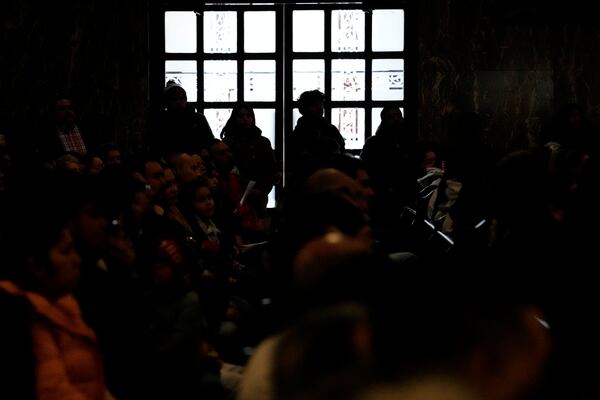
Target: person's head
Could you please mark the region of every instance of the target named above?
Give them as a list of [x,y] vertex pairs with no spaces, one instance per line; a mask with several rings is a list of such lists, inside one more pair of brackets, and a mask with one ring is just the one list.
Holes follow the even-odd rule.
[[22,275],[26,286],[31,284],[33,288],[51,296],[57,296],[68,293],[74,289],[79,275],[80,255],[88,251],[101,251],[106,243],[108,222],[115,209],[106,186],[99,176],[87,176],[68,174],[52,174],[37,182],[32,182],[30,187],[23,187],[14,206],[15,214],[11,250],[14,254],[15,266],[28,273],[29,277]]
[[165,88],[165,92],[166,104],[168,110],[174,110],[181,111],[186,109],[187,105],[187,95],[185,91],[182,86],[171,80],[167,84]]
[[330,193],[334,193],[343,197],[362,211],[368,210],[368,198],[364,197],[363,190],[355,180],[347,174],[336,168],[322,168],[313,173],[306,181],[304,185],[304,190],[307,194]]
[[149,194],[152,201],[154,202],[158,201],[162,189],[165,183],[164,169],[161,163],[158,159],[149,157],[142,161],[142,169],[141,173],[144,180],[149,186]]
[[[541,373],[550,351],[550,333],[540,311],[530,302],[531,288],[521,284],[508,265],[492,266],[483,270],[477,266],[461,266],[450,271],[433,264],[424,268],[400,271],[394,291],[388,295],[381,308],[373,313],[374,339],[377,357],[401,379],[408,380],[425,376],[434,377],[442,376],[465,384],[481,398],[496,400],[515,400],[534,384]],[[389,323],[389,307],[397,307],[397,312],[403,315],[403,323],[400,327]],[[410,301],[421,296],[419,302]]]
[[163,191],[162,195],[163,199],[167,206],[175,206],[178,201],[178,187],[175,174],[172,168],[166,167],[164,170],[165,182]]
[[137,190],[135,191],[131,200],[131,213],[134,220],[138,223],[140,222],[144,215],[148,213],[151,208],[151,202],[146,189],[144,186],[143,190]]
[[112,143],[107,143],[102,145],[100,149],[100,156],[104,162],[106,167],[111,167],[115,166],[120,165],[122,161],[121,156],[121,152],[119,148],[116,144]]
[[331,305],[311,310],[300,317],[278,336],[278,342],[272,358],[273,368],[272,378],[274,399],[346,399],[359,388],[373,378],[368,310],[359,304],[349,302]]
[[229,119],[223,129],[220,137],[225,140],[232,137],[236,137],[241,136],[239,138],[260,136],[262,132],[256,125],[254,109],[249,105],[245,103],[240,103],[233,109]]
[[47,263],[44,263],[42,259],[37,260],[32,257],[29,267],[36,276],[36,278],[41,284],[48,295],[55,298],[74,291],[79,280],[81,259],[77,251],[74,246],[72,235],[69,229],[63,228],[58,238],[48,250]]
[[404,119],[403,114],[401,110],[398,106],[385,106],[380,113],[381,121],[380,127],[387,129],[401,129],[404,123]]
[[[19,224],[12,229],[9,250],[11,258],[9,263],[11,270],[7,277],[23,289],[37,292],[53,301],[74,291],[79,280],[81,259],[74,246],[71,232],[68,226],[70,221],[64,218],[64,215],[53,215],[50,208],[45,205],[40,205],[38,210],[28,210],[24,209],[28,214],[25,221],[19,218]],[[28,222],[34,222],[36,227],[32,230]]]
[[307,91],[302,93],[298,99],[298,106],[300,113],[304,116],[322,117],[324,112],[325,95],[321,92],[317,90],[313,90],[311,91]]
[[59,157],[56,161],[56,170],[61,171],[68,171],[79,174],[85,169],[80,159],[74,154],[69,153]]
[[216,169],[212,163],[208,163],[207,166],[207,171],[205,175],[205,178],[207,185],[211,191],[214,191],[218,186],[218,173]]
[[120,205],[118,196],[114,191],[113,182],[107,177],[100,175],[85,176],[69,190],[76,192],[73,199],[74,207],[77,211],[72,226],[75,240],[79,250],[87,250],[99,254],[106,250],[108,239],[108,229],[113,220],[118,219],[120,211],[119,208]]
[[202,178],[205,175],[207,170],[206,165],[200,154],[195,153],[191,155],[193,161],[192,168],[194,170],[198,170]]
[[75,122],[76,116],[74,107],[72,99],[66,96],[60,95],[55,98],[53,105],[53,117],[54,121],[57,126],[69,128],[73,126]]
[[294,259],[293,266],[293,280],[297,301],[302,303],[306,307],[317,307],[339,302],[352,301],[362,302],[367,278],[362,264],[371,264],[372,249],[369,243],[336,230],[325,234],[310,241],[300,248]]
[[438,149],[435,145],[428,143],[421,143],[418,148],[418,160],[419,164],[418,166],[421,173],[425,173],[429,170],[433,168],[440,168],[442,161],[440,157],[440,153]]
[[88,171],[87,171],[89,175],[92,175],[100,173],[104,167],[104,164],[101,158],[97,157],[93,157],[92,156],[89,162]]
[[230,171],[233,166],[233,156],[230,147],[224,142],[219,140],[215,140],[212,144],[209,149],[211,157],[218,171]]
[[359,159],[344,155],[331,159],[331,167],[332,167],[342,172],[351,178],[356,182],[357,186],[356,196],[354,200],[357,205],[365,215],[369,215],[369,204],[375,194],[370,183],[370,177],[363,162]]
[[172,159],[179,184],[183,184],[197,180],[203,176],[205,172],[204,162],[200,156],[196,154],[191,155],[186,153],[182,153],[175,155]]
[[199,180],[197,181],[191,182],[183,186],[180,197],[180,209],[188,216],[194,215],[206,222],[213,218],[215,211],[215,203],[210,189],[204,181]]
[[235,123],[235,128],[245,130],[254,127],[256,123],[254,110],[250,105],[243,104],[234,108],[231,115],[230,120]]
[[438,164],[437,157],[437,156],[433,149],[427,149],[423,155],[423,158],[421,164],[422,169],[426,171],[433,168],[436,168]]

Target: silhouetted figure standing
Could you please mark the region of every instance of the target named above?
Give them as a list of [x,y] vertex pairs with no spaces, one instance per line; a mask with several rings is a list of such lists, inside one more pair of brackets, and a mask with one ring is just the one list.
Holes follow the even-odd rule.
[[156,129],[153,134],[151,146],[153,151],[162,155],[168,155],[173,153],[182,152],[193,154],[198,154],[207,149],[210,143],[214,138],[212,131],[204,115],[197,113],[193,106],[189,105],[187,101],[187,95],[184,89],[173,81],[169,81],[165,89],[166,108],[161,114],[157,122]]
[[345,146],[344,139],[337,128],[323,117],[324,109],[325,95],[317,90],[313,90],[302,93],[298,100],[299,111],[302,115],[290,137],[287,149],[288,162],[291,167],[291,171],[296,170],[298,166],[306,160],[317,158],[324,158],[336,154],[343,154],[345,151]]
[[257,182],[256,188],[266,195],[270,192],[275,182],[277,171],[277,165],[275,155],[270,142],[267,138],[261,135],[262,131],[256,125],[254,110],[246,104],[240,104],[233,109],[231,116],[227,122],[221,134],[223,141],[230,146],[235,164],[238,168],[241,176],[246,185],[248,181],[252,180]]
[[402,205],[411,205],[414,201],[416,175],[414,157],[414,144],[412,139],[406,131],[402,111],[396,106],[386,106],[381,113],[381,122],[375,134],[366,141],[362,151],[361,156],[367,168],[375,195],[373,211],[380,210],[382,212],[373,216],[374,220],[389,220],[392,215],[399,214]]

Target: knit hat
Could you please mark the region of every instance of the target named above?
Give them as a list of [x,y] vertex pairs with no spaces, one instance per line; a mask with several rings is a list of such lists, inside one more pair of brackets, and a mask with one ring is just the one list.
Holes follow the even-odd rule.
[[170,79],[166,84],[165,88],[164,89],[164,94],[166,94],[174,88],[177,87],[185,91],[181,85],[181,84],[176,81],[172,79]]

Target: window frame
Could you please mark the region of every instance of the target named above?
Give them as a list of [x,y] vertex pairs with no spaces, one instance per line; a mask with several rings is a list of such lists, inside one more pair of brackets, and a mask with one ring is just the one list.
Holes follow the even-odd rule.
[[[324,91],[329,100],[325,105],[325,117],[331,121],[332,108],[362,108],[365,112],[364,128],[365,142],[373,133],[372,109],[394,104],[404,109],[407,128],[417,132],[417,71],[416,11],[412,2],[399,0],[389,4],[385,2],[341,2],[249,3],[233,1],[225,4],[203,3],[192,5],[185,1],[170,1],[153,5],[150,14],[150,105],[152,115],[156,115],[164,106],[162,100],[165,72],[165,60],[193,60],[197,62],[197,101],[192,103],[200,113],[206,109],[223,108],[232,109],[239,100],[244,102],[244,60],[275,60],[276,93],[274,102],[247,102],[256,109],[275,109],[275,142],[273,146],[280,163],[285,163],[285,139],[293,130],[293,111],[297,106],[297,99],[293,99],[293,60],[304,59],[321,59],[325,61]],[[203,11],[237,11],[237,53],[203,53]],[[361,9],[365,12],[365,49],[360,52],[333,52],[331,48],[331,16],[333,10],[352,10]],[[237,80],[238,98],[237,102],[204,102],[204,60],[236,60],[238,69]],[[331,100],[332,77],[331,64],[333,59],[360,59],[365,61],[365,100]],[[372,11],[377,9],[404,9],[404,51],[372,52]],[[195,11],[197,19],[197,53],[165,53],[164,14],[168,11]],[[275,11],[276,46],[275,53],[244,53],[244,15],[246,11]],[[404,59],[404,100],[372,100],[372,64],[374,59]],[[324,10],[324,52],[293,52],[293,14],[294,10]],[[354,154],[359,154],[361,150],[348,150]],[[216,138],[221,132],[213,132]]]

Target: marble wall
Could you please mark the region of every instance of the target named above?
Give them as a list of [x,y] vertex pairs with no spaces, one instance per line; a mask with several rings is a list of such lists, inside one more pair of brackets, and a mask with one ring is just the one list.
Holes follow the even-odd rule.
[[108,139],[114,139],[127,148],[134,149],[139,147],[148,109],[148,12],[145,0],[88,0],[78,1],[68,0],[47,2],[6,0],[1,3],[0,22],[1,32],[0,41],[1,56],[0,77],[0,116],[1,120],[14,119],[25,124],[40,117],[45,112],[56,93],[69,92],[74,96],[78,113],[81,117],[93,122],[97,134]]
[[[444,115],[453,110],[477,111],[483,116],[488,143],[502,151],[526,146],[537,141],[540,131],[555,108],[562,103],[574,101],[586,106],[591,121],[600,124],[600,24],[585,16],[595,15],[584,0],[571,0],[562,4],[553,1],[523,0],[421,0],[416,2],[418,13],[418,83],[419,133],[422,138],[444,143]],[[56,91],[74,91],[80,115],[104,121],[100,126],[127,148],[134,150],[141,146],[149,102],[148,0],[93,0],[49,2],[5,0],[0,7],[0,50],[0,121],[17,116],[26,121],[38,117]]]
[[582,1],[564,2],[525,0],[421,0],[419,8],[419,132],[422,138],[445,143],[444,115],[453,110],[476,111],[482,116],[488,143],[499,151],[507,151],[528,146],[537,142],[541,131],[556,108],[567,102],[578,102],[586,108],[590,119],[598,126],[600,122],[600,23],[589,17],[593,7]]

